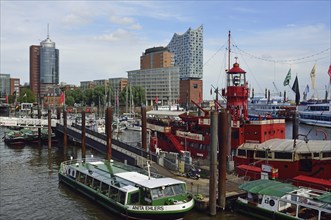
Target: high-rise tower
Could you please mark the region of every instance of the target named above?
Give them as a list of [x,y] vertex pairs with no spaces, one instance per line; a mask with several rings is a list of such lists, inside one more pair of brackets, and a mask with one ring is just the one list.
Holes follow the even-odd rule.
[[55,48],[55,43],[51,41],[51,40],[48,35],[46,39],[40,43],[40,90],[41,96],[42,96],[47,93],[48,89],[52,87],[59,84],[59,50]]
[[55,43],[51,41],[48,34],[46,39],[40,43],[40,46],[34,45],[30,46],[30,87],[33,92],[38,98],[42,98],[47,93],[50,88],[54,88],[54,86],[59,84],[59,50],[55,48]]
[[179,34],[175,33],[167,47],[170,52],[174,53],[175,65],[180,68],[180,78],[185,80],[190,79],[201,79],[203,76],[203,24],[201,26],[194,30],[190,28],[183,34]]

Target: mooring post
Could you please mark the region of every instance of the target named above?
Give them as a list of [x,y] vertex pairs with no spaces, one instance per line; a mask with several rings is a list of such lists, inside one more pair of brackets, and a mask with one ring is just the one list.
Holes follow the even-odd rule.
[[142,131],[141,135],[142,139],[142,148],[146,150],[147,150],[147,132],[146,115],[146,108],[147,107],[143,106],[141,108],[141,115],[142,127]]
[[110,108],[109,106],[106,110],[105,114],[106,118],[105,116],[106,123],[105,124],[106,128],[105,128],[107,139],[107,151],[106,158],[107,160],[111,160],[112,158],[112,126],[113,114],[111,106]]
[[219,139],[219,160],[218,158],[219,164],[219,174],[218,195],[218,202],[220,207],[224,210],[225,210],[226,204],[226,164],[228,137],[228,128],[230,125],[228,124],[229,120],[228,117],[228,113],[224,111],[223,111],[219,113],[219,122],[218,120],[219,126],[219,131],[218,135]]
[[64,128],[63,133],[64,137],[63,135],[63,140],[64,148],[68,147],[67,146],[67,112],[65,109],[63,112],[63,122]]
[[82,110],[82,131],[81,129],[82,133],[81,139],[82,149],[82,157],[85,162],[86,154],[86,147],[85,142],[86,137],[85,134],[86,136],[85,132],[86,134],[85,118],[85,110]]
[[217,215],[216,214],[216,189],[217,184],[216,180],[217,162],[217,150],[218,136],[217,138],[218,132],[218,112],[216,111],[212,111],[211,114],[211,136],[210,163],[210,170],[209,191],[209,214],[213,216]]
[[[41,133],[41,129],[42,128],[38,127],[38,146],[42,146]],[[39,105],[38,106],[38,118],[40,121],[41,117],[41,113]]]
[[52,132],[51,127],[51,109],[48,109],[48,148],[51,148],[51,136]]
[[297,112],[296,109],[293,113],[292,120],[292,126],[293,124],[292,131],[292,139],[297,139],[298,137],[298,129],[299,131],[298,122],[297,116]]
[[59,107],[58,106],[56,110],[57,116],[57,120],[60,120],[61,118],[61,108]]

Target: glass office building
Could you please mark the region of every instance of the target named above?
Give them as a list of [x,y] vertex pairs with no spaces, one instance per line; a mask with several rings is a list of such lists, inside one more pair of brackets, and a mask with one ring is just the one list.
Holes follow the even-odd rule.
[[41,42],[40,55],[40,83],[53,84],[59,84],[59,50],[55,48],[55,43],[53,42],[47,37],[48,38]]
[[144,69],[140,70],[128,71],[128,79],[131,86],[140,86],[145,89],[146,101],[146,105],[153,105],[156,97],[161,105],[165,105],[174,104],[178,103],[179,93],[179,67],[169,67],[165,68]]

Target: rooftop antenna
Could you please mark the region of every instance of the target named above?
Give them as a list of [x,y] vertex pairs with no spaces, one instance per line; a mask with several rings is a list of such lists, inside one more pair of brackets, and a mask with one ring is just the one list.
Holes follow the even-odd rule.
[[47,38],[49,38],[49,22],[47,25]]

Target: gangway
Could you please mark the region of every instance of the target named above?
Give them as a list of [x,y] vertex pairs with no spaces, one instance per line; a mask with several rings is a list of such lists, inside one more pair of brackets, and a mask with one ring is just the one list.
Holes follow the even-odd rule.
[[[48,127],[48,119],[44,119],[28,118],[9,117],[0,117],[0,126],[9,127],[32,127],[41,128]],[[55,119],[51,119],[51,127],[56,127],[56,124],[60,121],[56,119]]]

